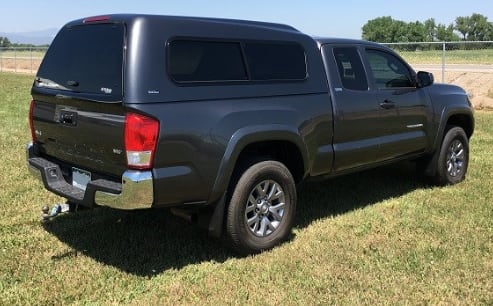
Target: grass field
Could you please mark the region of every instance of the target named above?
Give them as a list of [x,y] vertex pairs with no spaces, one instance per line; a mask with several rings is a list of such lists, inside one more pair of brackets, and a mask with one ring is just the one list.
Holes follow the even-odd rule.
[[4,49],[5,50],[0,49],[0,72],[11,71],[30,73],[35,73],[38,69],[41,62],[46,52],[46,49],[20,50]]
[[[475,49],[471,50],[447,50],[445,54],[445,64],[474,64],[489,65],[493,64],[493,50],[489,49]],[[407,62],[414,64],[442,64],[442,50],[433,50],[431,51],[397,51]]]
[[21,58],[43,58],[46,52],[47,48],[38,48],[40,49],[26,50],[16,50],[14,49],[0,50],[0,56],[3,57],[8,57],[12,58],[16,57]]
[[467,181],[453,187],[429,188],[416,178],[411,165],[394,166],[321,182],[306,184],[300,189],[298,212],[291,240],[273,250],[259,255],[241,258],[231,252],[219,241],[208,238],[205,232],[160,210],[129,212],[100,209],[64,215],[44,226],[39,222],[41,205],[57,203],[61,199],[43,190],[39,182],[27,175],[23,146],[30,138],[27,118],[32,76],[6,73],[0,73],[0,173],[0,305],[102,304],[203,304],[212,305],[235,304],[287,305],[338,304],[493,304],[493,154],[493,112],[476,112],[476,132],[471,141],[471,162]]

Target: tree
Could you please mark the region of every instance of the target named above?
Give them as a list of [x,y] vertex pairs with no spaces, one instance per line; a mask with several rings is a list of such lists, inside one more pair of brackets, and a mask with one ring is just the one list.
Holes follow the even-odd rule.
[[390,34],[389,38],[390,42],[402,42],[400,41],[408,42],[410,41],[408,32],[409,30],[409,26],[405,22],[398,20],[393,20],[393,22],[389,30],[389,34]]
[[403,39],[408,41],[409,42],[414,42],[433,41],[433,36],[429,38],[427,31],[426,26],[422,23],[418,21],[414,22],[411,22],[404,26],[405,30],[406,28],[406,33],[404,33],[403,38]]
[[399,20],[395,20],[389,16],[379,17],[368,21],[362,28],[362,35],[363,39],[382,43],[403,42],[412,41],[412,37],[418,36],[418,37],[422,35],[422,30],[420,25],[413,24],[411,25]]
[[389,15],[384,17],[379,17],[368,21],[362,28],[362,35],[363,39],[382,43],[405,42],[421,42],[427,40],[427,29],[424,24],[418,21],[407,23],[403,21],[393,19]]
[[486,16],[479,14],[475,13],[470,16],[465,16],[457,17],[455,21],[455,28],[462,36],[462,40],[466,41],[480,41],[489,40],[493,39],[493,25],[488,20]]
[[434,18],[430,18],[430,19],[425,20],[424,25],[426,36],[425,40],[428,41],[434,41],[437,39],[438,33],[438,26],[436,23]]
[[392,19],[389,15],[385,17],[379,17],[368,21],[363,27],[363,39],[383,43],[408,42],[416,42],[431,41],[435,40],[436,30],[435,20],[431,19],[427,20],[425,24],[418,21],[406,23],[404,21]]
[[470,20],[469,22],[469,17],[457,17],[455,21],[455,30],[456,30],[461,33],[463,41],[467,39],[467,36],[470,30],[469,28]]
[[11,45],[11,43],[7,37],[0,37],[0,47],[10,47]]
[[453,41],[459,41],[460,37],[455,33],[454,32],[454,26],[455,25],[451,24],[447,26],[443,24],[439,24],[437,27],[437,31],[436,40],[439,41],[444,41],[448,42]]
[[[454,24],[447,25],[441,24],[437,24],[433,18],[427,19],[423,23],[419,21],[407,23],[399,20],[395,20],[389,16],[379,17],[368,21],[362,28],[362,39],[383,43],[410,42],[454,41],[462,40],[475,41],[482,41],[493,40],[493,23],[489,22],[486,16],[476,13],[469,16],[461,17],[457,17]],[[459,36],[453,31],[457,31],[461,36]]]
[[394,21],[389,15],[384,17],[380,17],[369,21],[362,27],[362,35],[363,39],[371,41],[382,42],[392,42],[390,36],[389,31],[392,27]]

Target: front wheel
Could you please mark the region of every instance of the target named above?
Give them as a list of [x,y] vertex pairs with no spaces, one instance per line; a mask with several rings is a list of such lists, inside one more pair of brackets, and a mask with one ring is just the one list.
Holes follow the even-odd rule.
[[450,185],[458,183],[464,180],[466,175],[469,159],[469,146],[468,139],[463,129],[459,127],[451,127],[446,133],[441,146],[438,158],[438,162],[436,174],[434,178],[435,183],[439,185]]
[[296,187],[292,176],[288,169],[282,163],[275,161],[262,161],[251,166],[242,174],[233,190],[227,214],[227,233],[235,249],[242,254],[256,253],[272,248],[287,238],[290,233],[294,219],[296,204]]

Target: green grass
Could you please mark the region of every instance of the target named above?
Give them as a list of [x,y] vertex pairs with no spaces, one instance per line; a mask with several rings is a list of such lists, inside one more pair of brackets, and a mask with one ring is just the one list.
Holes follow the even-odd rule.
[[[493,64],[493,50],[489,49],[479,49],[475,50],[447,50],[445,54],[445,60],[446,64],[478,64],[489,65]],[[407,61],[413,64],[442,64],[442,51],[440,50],[427,51],[398,51],[399,54]]]
[[237,257],[219,241],[208,238],[205,232],[160,210],[125,212],[108,209],[91,210],[63,216],[44,226],[39,222],[41,206],[62,200],[42,189],[41,184],[27,174],[23,146],[30,138],[27,118],[32,76],[0,73],[0,154],[2,158],[0,190],[0,305],[25,304],[51,305],[56,304],[206,304],[210,305],[245,304],[493,304],[493,166],[493,112],[476,112],[477,128],[471,143],[471,162],[467,180],[459,185],[443,188],[428,188],[417,179],[411,166],[406,164],[304,185],[300,191],[297,219],[291,240],[269,252],[249,257]]

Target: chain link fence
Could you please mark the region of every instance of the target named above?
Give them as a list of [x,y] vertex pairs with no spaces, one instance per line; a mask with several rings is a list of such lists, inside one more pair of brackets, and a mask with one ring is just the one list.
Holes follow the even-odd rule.
[[388,43],[382,44],[396,51],[413,66],[414,70],[423,70],[433,72],[437,81],[445,82],[447,72],[470,72],[493,73],[493,41],[464,41],[460,42],[419,42],[413,43]]
[[46,47],[0,47],[0,72],[8,72],[29,73],[33,74],[37,71],[42,60],[48,48]]
[[[434,73],[436,80],[444,82],[447,71],[482,72],[493,73],[493,41],[471,42],[466,41],[464,42],[435,42],[387,43],[383,44],[395,50],[417,70],[426,70]],[[33,74],[37,71],[47,49],[47,47],[13,47],[9,48],[0,48],[0,72],[8,71],[10,72],[29,73]]]

